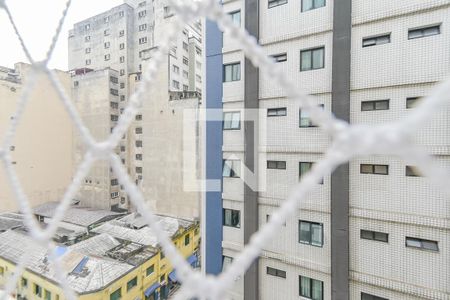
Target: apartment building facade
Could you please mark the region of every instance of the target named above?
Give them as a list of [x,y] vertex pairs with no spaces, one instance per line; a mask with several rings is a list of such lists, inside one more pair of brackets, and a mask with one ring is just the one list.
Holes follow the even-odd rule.
[[[110,68],[118,73],[117,91],[118,105],[118,116],[123,113],[130,97],[135,91],[135,84],[131,88],[129,84],[131,78],[131,82],[140,81],[145,66],[156,51],[173,19],[173,15],[166,1],[145,1],[127,0],[122,4],[96,16],[87,19],[75,24],[69,35],[69,68],[74,72],[85,69],[90,70],[102,70],[106,68]],[[202,58],[201,24],[196,22],[185,27],[179,35],[169,54],[168,59],[163,68],[168,68],[168,77],[158,72],[158,76],[166,79],[158,88],[164,90],[164,95],[168,101],[168,92],[195,92],[201,96],[201,77]],[[143,167],[141,161],[136,160],[136,152],[142,147],[142,143],[136,143],[142,134],[133,130],[127,133],[121,141],[119,148],[122,161],[127,167],[129,174],[139,182],[143,180],[142,171]],[[124,209],[130,209],[129,199],[120,185],[118,197],[115,192],[111,192],[110,203],[116,203],[118,198],[118,207]],[[103,127],[114,127],[115,122],[111,113],[111,122]],[[105,105],[109,105],[110,100],[104,99]],[[106,178],[102,181],[113,181],[114,179]],[[113,186],[103,188],[113,190]],[[109,194],[106,189],[103,194]]]
[[[442,299],[450,297],[447,253],[450,239],[448,219],[448,197],[422,177],[415,167],[396,157],[382,155],[356,158],[326,177],[301,201],[300,210],[288,220],[243,278],[238,278],[230,294],[232,299]],[[243,1],[223,1],[223,7],[237,25],[246,29],[257,38],[264,50],[300,89],[313,96],[319,107],[352,124],[378,125],[408,117],[415,105],[449,74],[449,1],[410,1],[406,4],[387,1],[370,2],[358,0],[331,1],[319,0],[291,1],[287,0]],[[206,78],[206,107],[224,109],[223,145],[213,144],[219,131],[217,124],[207,124],[207,180],[222,177],[223,193],[206,193],[206,271],[216,273],[226,267],[241,250],[253,232],[263,225],[313,164],[321,159],[331,143],[329,136],[313,124],[299,104],[286,98],[285,92],[246,60],[239,44],[225,34],[223,39],[214,23],[206,23]],[[416,135],[416,142],[427,149],[442,166],[450,166],[448,121],[449,111],[447,106]],[[258,174],[264,174],[265,191],[256,192],[243,183],[241,162]],[[259,124],[263,124],[265,138],[254,144],[256,133],[244,120],[248,108],[260,110]],[[208,227],[216,229],[222,225],[222,240]],[[207,249],[220,249],[223,257]],[[221,167],[217,159],[224,159]],[[221,71],[222,77],[213,74]]]
[[[27,105],[18,125],[16,132],[9,149],[4,149],[11,157],[12,165],[20,181],[23,190],[26,194],[32,207],[49,201],[56,201],[61,199],[71,182],[73,172],[72,153],[72,122],[50,81],[43,73],[38,73],[34,78],[34,87],[30,93]],[[3,143],[6,134],[9,129],[17,111],[21,96],[33,73],[31,65],[24,63],[16,63],[13,69],[0,67],[0,136]],[[18,211],[19,207],[14,192],[11,187],[6,171],[1,167],[0,172],[0,211]],[[54,70],[65,92],[70,93],[70,75],[64,71]]]

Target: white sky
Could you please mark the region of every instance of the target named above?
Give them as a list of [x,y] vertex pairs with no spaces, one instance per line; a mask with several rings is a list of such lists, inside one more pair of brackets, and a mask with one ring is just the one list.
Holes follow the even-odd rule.
[[[65,5],[66,0],[5,0],[8,6],[19,30],[34,60],[40,61],[44,59]],[[124,0],[73,0],[65,21],[64,26],[58,40],[56,47],[49,65],[52,68],[56,68],[67,71],[68,57],[67,42],[68,30],[72,28],[75,23],[121,4]],[[0,65],[12,68],[15,62],[28,62],[24,54],[17,38],[4,10],[0,8]]]

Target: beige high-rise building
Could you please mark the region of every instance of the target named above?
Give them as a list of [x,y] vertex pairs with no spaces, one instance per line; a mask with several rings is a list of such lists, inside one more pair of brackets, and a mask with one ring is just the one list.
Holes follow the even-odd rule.
[[[13,164],[24,190],[28,197],[32,207],[49,201],[57,201],[61,199],[72,178],[73,167],[72,162],[72,123],[49,79],[42,72],[37,78],[27,106],[18,126],[12,145],[9,150],[12,157]],[[23,63],[16,63],[14,69],[0,67],[0,140],[3,144],[4,137],[15,114],[20,97],[30,75],[31,65]],[[0,211],[17,211],[18,207],[3,166],[0,169]],[[55,70],[58,77],[67,94],[70,94],[70,75],[64,72]]]

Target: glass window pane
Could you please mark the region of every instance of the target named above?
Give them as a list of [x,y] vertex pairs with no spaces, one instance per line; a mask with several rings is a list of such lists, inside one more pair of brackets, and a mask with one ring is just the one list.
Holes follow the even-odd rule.
[[225,66],[225,70],[224,74],[225,72],[224,78],[225,82],[229,82],[232,81],[232,67],[231,65],[227,65]]
[[427,28],[423,30],[424,36],[436,35],[440,33],[440,29],[439,26],[434,27],[428,28]]
[[231,223],[233,227],[239,227],[240,225],[240,212],[238,211],[232,210],[231,213],[232,211],[231,217],[232,215],[232,223]]
[[378,241],[387,242],[388,242],[388,234],[379,232],[375,232],[374,235],[374,239]]
[[422,242],[422,247],[425,249],[429,250],[438,251],[438,246],[437,242],[432,241],[428,241],[424,240]]
[[233,113],[232,116],[231,128],[234,129],[239,129],[240,125],[240,114],[238,111],[237,113]]
[[374,168],[374,173],[377,174],[388,174],[388,167],[385,165],[375,165]]
[[322,226],[318,224],[311,224],[311,244],[317,246],[322,246],[323,244],[322,230]]
[[224,256],[223,255],[223,260],[222,271],[226,271],[227,269],[231,264],[233,259],[232,257]]
[[373,238],[373,233],[372,231],[362,230],[360,232],[360,237],[364,239],[367,239],[372,240]]
[[300,292],[301,296],[307,297],[311,297],[310,278],[301,276],[300,279]]
[[231,175],[231,162],[229,161],[224,161],[223,172],[223,177],[230,177]]
[[376,45],[376,40],[373,38],[369,38],[371,39],[364,39],[363,42],[363,47],[366,47]]
[[281,108],[277,110],[277,115],[280,116],[286,116],[287,112],[287,109],[285,108]]
[[419,240],[415,239],[407,238],[406,241],[406,245],[410,247],[422,248],[421,247],[421,242]]
[[324,66],[324,49],[322,48],[313,51],[313,64],[312,68],[315,69],[323,68]]
[[267,115],[270,116],[276,116],[277,114],[277,110],[275,109],[268,109],[268,111]]
[[313,163],[305,162],[301,162],[300,165],[300,177],[307,173],[311,168],[312,164]]
[[310,223],[306,222],[300,222],[300,242],[309,244],[310,242],[311,234],[310,229]]
[[277,164],[277,168],[280,169],[286,169],[286,162],[284,161],[279,161]]
[[300,110],[300,127],[308,127],[312,124],[311,123],[309,116],[309,113],[305,110]]
[[314,7],[317,8],[325,6],[325,0],[315,0]]
[[383,44],[390,43],[390,35],[388,35],[386,36],[378,37],[377,40],[377,44]]
[[234,177],[241,177],[241,164],[240,160],[233,160],[232,163],[233,164],[232,167],[234,173]]
[[409,31],[408,36],[409,40],[410,39],[418,38],[423,36],[422,30],[411,30],[413,31]]
[[235,64],[233,65],[232,66],[232,80],[235,81],[239,81],[240,79],[240,64]]
[[365,102],[361,102],[361,110],[364,111],[369,111],[374,110],[374,102],[370,101],[363,101]]
[[312,280],[312,299],[315,300],[322,300],[322,294],[323,294],[322,290],[323,286],[323,282],[316,280]]
[[378,101],[376,102],[375,103],[375,109],[378,110],[385,110],[389,109],[389,101]]
[[272,169],[276,169],[277,165],[278,164],[274,161],[267,161],[267,168]]
[[363,173],[368,174],[373,173],[373,165],[363,164],[360,167],[360,172]]
[[302,11],[307,11],[313,9],[313,0],[303,0],[302,3]]
[[229,129],[231,128],[231,124],[232,114],[230,113],[225,113],[224,116],[224,129]]
[[224,225],[230,226],[232,223],[231,210],[227,209],[225,209],[224,212]]
[[301,71],[311,70],[312,64],[311,59],[311,51],[302,51],[301,54]]

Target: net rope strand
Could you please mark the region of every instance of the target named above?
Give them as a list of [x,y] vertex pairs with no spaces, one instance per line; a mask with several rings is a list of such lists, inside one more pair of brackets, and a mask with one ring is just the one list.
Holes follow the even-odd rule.
[[[132,203],[154,231],[164,252],[176,270],[182,286],[175,296],[176,300],[196,297],[203,299],[224,299],[226,290],[232,287],[236,278],[243,275],[268,242],[280,229],[283,224],[299,207],[301,199],[325,176],[342,164],[359,155],[388,154],[395,154],[416,165],[432,181],[450,195],[450,176],[448,172],[433,161],[431,156],[421,147],[414,144],[412,137],[438,108],[450,98],[450,80],[437,86],[431,96],[427,97],[405,120],[377,126],[351,125],[318,108],[312,98],[297,88],[282,71],[264,52],[255,38],[251,36],[243,29],[236,26],[215,0],[192,1],[180,0],[169,1],[176,13],[171,25],[142,76],[142,83],[133,95],[113,132],[106,141],[96,142],[83,122],[54,72],[48,68],[47,64],[51,57],[72,1],[67,1],[45,59],[41,62],[34,61],[24,41],[4,0],[0,0],[0,6],[5,12],[27,58],[32,65],[29,78],[20,96],[18,106],[0,148],[0,158],[17,202],[24,217],[24,222],[33,240],[47,249],[49,260],[55,269],[66,299],[76,299],[76,294],[71,289],[62,271],[61,265],[55,254],[55,247],[52,238],[80,185],[94,163],[99,160],[109,161],[120,182],[129,196]],[[193,270],[176,249],[167,233],[163,231],[156,219],[155,215],[149,208],[142,193],[128,175],[119,158],[113,151],[139,111],[155,76],[172,44],[184,25],[201,17],[205,17],[218,23],[219,28],[239,43],[245,55],[260,71],[268,76],[286,91],[288,98],[298,101],[303,109],[310,113],[311,119],[333,138],[333,142],[321,161],[313,165],[311,171],[307,173],[289,196],[272,216],[252,237],[241,253],[236,257],[228,269],[218,276],[204,275]],[[72,182],[65,193],[52,219],[45,230],[40,228],[35,220],[27,197],[23,190],[7,150],[10,145],[36,82],[39,72],[47,76],[75,126],[80,133],[87,150]],[[3,300],[12,293],[31,256],[24,255],[6,284]]]

